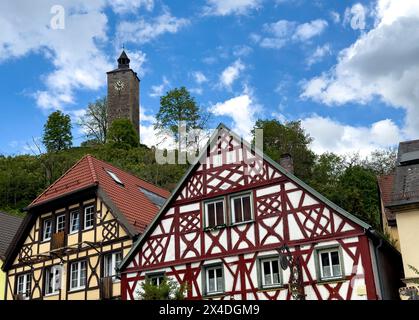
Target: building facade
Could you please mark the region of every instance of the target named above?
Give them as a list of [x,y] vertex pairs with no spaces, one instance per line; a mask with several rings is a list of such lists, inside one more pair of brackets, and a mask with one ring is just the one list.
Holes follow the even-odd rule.
[[399,253],[386,242],[367,224],[332,203],[293,175],[289,157],[284,167],[279,165],[230,131],[224,125],[220,125],[201,154],[199,162],[192,166],[164,206],[121,264],[122,298],[129,300],[138,299],[142,290],[142,284],[147,277],[157,284],[166,276],[180,283],[188,283],[187,299],[228,299],[241,300],[264,299],[311,299],[315,300],[338,299],[392,299],[397,297],[401,262]]
[[0,212],[0,300],[4,300],[5,295],[6,283],[6,273],[1,270],[1,268],[6,258],[6,253],[9,246],[17,232],[22,222],[22,218],[20,217],[14,216],[6,213]]
[[[419,274],[415,270],[419,270],[419,256],[418,252],[419,234],[419,140],[400,142],[398,153],[397,165],[392,185],[392,192],[390,200],[386,203],[386,207],[396,219],[397,230],[403,262],[405,276],[404,283],[408,286],[418,286]],[[419,298],[418,290],[416,290],[416,296]]]
[[121,296],[119,280],[116,276],[116,268],[123,258],[130,250],[133,242],[155,215],[169,193],[111,165],[88,155],[84,157],[29,205],[22,227],[9,248],[3,268],[6,273],[6,282],[5,299],[10,300],[40,299],[45,300],[80,300],[117,299]]

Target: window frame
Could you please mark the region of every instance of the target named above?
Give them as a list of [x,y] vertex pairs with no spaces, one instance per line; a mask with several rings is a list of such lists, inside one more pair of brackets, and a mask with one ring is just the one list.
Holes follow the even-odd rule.
[[[203,268],[203,277],[202,279],[204,291],[204,296],[217,296],[224,295],[225,293],[225,278],[224,267],[223,263],[216,263],[214,264],[204,265]],[[217,286],[217,291],[210,292],[208,291],[209,287],[209,275],[208,271],[213,270],[218,270],[216,269],[221,269],[221,275],[222,283],[221,288],[218,288],[217,279],[215,282],[216,288]]]
[[[316,265],[316,269],[317,277],[318,282],[333,282],[341,280],[345,278],[344,262],[343,258],[342,249],[340,245],[334,245],[330,246],[319,247],[315,251]],[[332,264],[330,252],[337,252],[338,254],[340,270],[341,274],[339,276],[323,277],[323,271],[321,257],[321,253],[329,253],[329,258],[331,274],[333,274]]]
[[[147,273],[146,275],[146,279],[152,281],[152,279],[158,279],[163,278],[163,280],[166,275],[166,273],[164,272],[153,272],[151,273]],[[156,285],[158,286],[162,283],[159,281],[160,283]]]
[[[228,225],[227,219],[226,200],[224,197],[220,197],[216,198],[204,201],[203,205],[204,221],[204,230],[207,230],[221,228]],[[213,204],[219,203],[220,202],[224,203],[223,204],[223,217],[224,223],[222,224],[217,224],[211,228],[208,224],[209,220],[208,215],[208,205]],[[216,212],[215,210],[215,214],[216,216]]]
[[[54,225],[53,226],[54,218],[55,217],[52,216],[42,219],[42,242],[46,242],[51,240],[52,238],[53,233],[53,229]],[[45,237],[46,225],[47,221],[48,222],[50,223],[49,232],[49,237],[47,238]]]
[[[267,290],[271,289],[280,288],[284,286],[283,279],[283,271],[281,267],[279,259],[279,255],[267,255],[269,256],[264,256],[258,257],[258,262],[257,267],[259,283],[259,288],[263,290]],[[279,283],[271,284],[265,284],[264,281],[264,268],[263,263],[268,261],[277,261],[278,265],[278,271]],[[272,265],[271,263],[271,267],[272,269]]]
[[[112,277],[112,281],[114,282],[118,282],[121,280],[116,277],[118,276],[116,271],[117,265],[116,255],[119,254],[120,256],[120,262],[118,263],[121,263],[123,259],[123,255],[122,251],[118,250],[118,251],[109,252],[103,255],[103,260],[102,258],[103,266],[103,278],[107,278]],[[110,256],[111,258],[111,267],[113,270],[114,274],[112,275],[106,275],[107,267],[106,268],[107,263],[106,259]]]
[[[23,296],[25,300],[29,300],[31,298],[32,290],[32,273],[30,272],[26,272],[24,273],[16,274],[15,283],[15,294],[17,295],[21,295]],[[26,290],[22,292],[19,291],[19,281],[22,276],[24,280],[22,285],[24,290],[25,288]],[[29,285],[29,294],[28,291],[28,283]],[[28,282],[28,278],[29,276],[29,280]]]
[[[60,292],[62,287],[63,271],[62,267],[59,265],[51,265],[46,268],[44,274],[44,295],[47,296],[51,296],[56,295]],[[54,283],[53,288],[53,292],[47,292],[48,284],[47,284],[49,280],[50,282],[50,277],[51,271],[52,269],[56,270],[58,269],[59,271],[60,283],[58,288],[55,287],[56,283],[56,275],[54,272],[53,277],[54,281],[52,282]]]
[[[83,211],[83,231],[88,230],[90,230],[94,228],[95,227],[96,213],[96,209],[95,204],[92,204],[84,206]],[[87,209],[91,209],[89,208],[93,208],[93,213],[92,211],[93,217],[93,221],[91,226],[87,227],[86,224],[87,218],[86,220]]]
[[[69,292],[74,292],[84,290],[86,289],[87,282],[88,276],[87,271],[87,260],[83,259],[83,260],[74,261],[69,263],[69,268],[68,275],[69,279],[68,283]],[[73,278],[73,272],[72,267],[73,265],[77,265],[77,286],[75,287],[72,286]],[[84,285],[81,285],[81,281],[82,277],[81,276],[81,270],[82,270],[81,266],[84,262],[85,270],[85,274]]]
[[[66,230],[66,213],[60,213],[55,216],[55,233],[61,232],[65,232]],[[58,228],[59,222],[59,218],[61,218],[64,217],[63,223],[63,227],[62,230],[59,231]]]
[[[79,208],[76,209],[72,210],[71,210],[69,214],[70,219],[69,230],[69,234],[75,234],[79,232],[81,228],[81,213]],[[77,221],[78,221],[77,230],[73,230],[73,217],[76,212],[78,216]]]
[[[239,193],[234,194],[229,196],[229,215],[231,223],[231,225],[237,225],[251,223],[255,221],[254,210],[254,205],[253,192],[251,189],[250,191],[246,191]],[[249,196],[250,202],[250,220],[246,220],[240,221],[239,222],[235,221],[235,215],[234,208],[235,210],[234,204],[234,200],[237,198],[242,198],[246,196]],[[242,206],[243,208],[243,201],[241,201]],[[244,210],[243,212],[243,220],[244,218]]]

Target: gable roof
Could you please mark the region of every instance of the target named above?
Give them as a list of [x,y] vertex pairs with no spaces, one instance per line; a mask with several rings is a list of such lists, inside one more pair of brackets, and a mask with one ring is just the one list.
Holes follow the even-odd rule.
[[11,215],[6,213],[0,212],[0,260],[5,260],[7,250],[9,246],[16,234],[23,220],[23,218]]
[[380,176],[377,178],[378,182],[380,197],[382,201],[384,208],[384,213],[389,224],[395,224],[396,222],[396,218],[395,214],[389,209],[385,207],[392,202],[392,193],[395,176],[394,174],[390,174],[388,175],[384,175]]
[[129,262],[132,255],[135,255],[137,251],[148,235],[153,229],[158,222],[159,218],[169,209],[171,204],[181,190],[185,182],[187,181],[194,171],[199,165],[199,160],[206,155],[208,147],[212,145],[217,137],[220,130],[227,130],[233,137],[235,139],[243,142],[243,145],[250,149],[265,160],[282,174],[301,187],[313,195],[337,212],[348,219],[366,230],[372,230],[372,226],[361,220],[335,204],[325,197],[316,191],[294,175],[285,169],[256,147],[249,145],[251,144],[232,131],[221,122],[210,138],[205,146],[201,151],[195,163],[191,165],[188,171],[184,175],[173,191],[171,195],[167,200],[164,205],[144,232],[136,241],[129,252],[122,261],[118,270],[121,270],[125,268]]
[[34,200],[28,207],[29,210],[45,203],[65,196],[91,186],[97,186],[102,193],[99,194],[111,201],[115,208],[138,233],[142,233],[158,211],[159,207],[150,200],[143,190],[145,190],[165,199],[170,196],[170,192],[158,187],[120,169],[106,162],[100,160],[90,155],[86,155]]

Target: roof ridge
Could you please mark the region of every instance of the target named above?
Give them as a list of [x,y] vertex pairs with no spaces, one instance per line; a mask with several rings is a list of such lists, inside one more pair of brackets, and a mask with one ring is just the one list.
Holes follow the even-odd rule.
[[72,170],[78,165],[87,157],[90,155],[88,154],[86,155],[85,155],[72,166],[63,174],[48,187],[32,201],[29,207],[33,204],[37,202],[43,195],[47,193],[56,185]]
[[99,181],[97,176],[96,171],[93,164],[93,160],[98,160],[95,157],[90,154],[88,154],[86,155],[88,162],[89,166],[92,176],[94,182],[98,183]]

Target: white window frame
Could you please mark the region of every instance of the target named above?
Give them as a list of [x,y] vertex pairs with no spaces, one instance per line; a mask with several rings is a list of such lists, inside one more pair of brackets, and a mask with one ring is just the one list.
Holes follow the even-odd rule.
[[146,276],[152,283],[153,279],[154,279],[158,280],[156,282],[156,286],[160,286],[160,285],[164,279],[165,275],[165,273],[163,272],[161,273],[157,273],[146,275]]
[[[56,266],[52,266],[47,268],[45,274],[45,295],[48,296],[58,294],[61,289],[62,279],[62,267],[57,265]],[[52,282],[52,292],[48,292],[48,288],[49,288],[48,282]],[[52,280],[51,277],[51,272],[52,274]],[[58,273],[55,272],[58,271]]]
[[[24,273],[26,274],[21,274],[17,276],[17,278],[16,291],[17,295],[22,295],[26,301],[27,300],[30,299],[31,292],[32,288],[31,289],[32,283],[32,274],[30,273]],[[21,289],[22,286],[22,291]]]
[[[225,283],[223,266],[221,263],[220,265],[216,265],[210,266],[205,267],[205,291],[206,295],[210,295],[223,294],[225,289]],[[209,291],[210,286],[209,283],[210,279],[209,278],[209,274],[210,270],[214,272],[215,290],[213,291]],[[218,283],[216,275],[216,270],[219,270],[217,269],[221,269],[221,277],[222,281],[221,288],[218,287]]]
[[[52,236],[53,220],[52,218],[48,218],[44,220],[43,221],[42,237],[42,241],[47,241],[51,240]],[[47,234],[46,232],[47,228],[49,231],[49,235],[47,238]],[[46,226],[47,223],[49,223],[49,227]]]
[[[230,211],[231,220],[233,224],[237,224],[246,223],[254,221],[253,202],[253,196],[251,192],[245,192],[247,193],[243,193],[236,195],[234,195],[230,197],[230,203],[231,213]],[[242,216],[243,220],[241,221],[235,221],[235,209],[234,200],[240,198],[241,200],[242,212]],[[244,220],[243,199],[245,197],[249,197],[250,205],[250,219],[248,220]]]
[[[318,267],[319,265],[320,280],[323,281],[333,280],[337,279],[341,279],[344,275],[343,267],[342,263],[343,263],[341,255],[340,248],[338,247],[333,247],[331,248],[317,249]],[[332,252],[336,252],[338,256],[339,261],[339,265],[340,275],[335,275],[333,269],[331,254]],[[325,253],[329,254],[328,255],[330,272],[331,276],[326,277],[324,274],[322,257],[320,256]]]
[[[80,228],[80,210],[77,209],[70,212],[70,234],[73,234],[79,232]],[[74,220],[75,220],[74,216],[77,215],[77,219],[76,229],[74,229]]]
[[[57,233],[63,231],[65,231],[66,223],[66,216],[65,214],[61,214],[56,216],[56,226],[55,228]],[[59,223],[62,223],[63,225],[63,229],[60,231],[58,230],[59,226]],[[60,217],[65,219],[61,222],[59,222]]]
[[[103,261],[104,263],[104,273],[103,273],[105,278],[109,277],[113,277],[112,278],[114,282],[118,282],[120,280],[116,277],[117,275],[116,269],[118,266],[122,261],[122,251],[117,251],[119,252],[115,252],[104,255]],[[110,264],[111,272],[109,275],[109,267],[108,263],[110,258]],[[117,257],[119,254],[119,261],[118,263]]]
[[[84,260],[80,261],[74,262],[70,264],[70,284],[69,282],[70,291],[75,291],[84,289],[86,287],[87,277],[87,264],[86,260]],[[73,287],[73,267],[75,267],[76,271],[76,279],[77,285]],[[83,285],[82,282],[82,266],[84,265],[85,274],[84,283]]]
[[[226,224],[227,224],[226,217],[226,210],[225,199],[223,198],[218,198],[218,199],[207,201],[204,203],[205,207],[205,228],[209,228],[209,216],[208,207],[210,204],[214,204],[214,211],[216,224],[214,227],[220,226]],[[223,217],[224,223],[218,223],[217,219],[216,204],[221,202],[223,205]]]
[[[262,288],[266,288],[277,287],[282,285],[282,280],[281,267],[279,261],[279,257],[268,257],[266,258],[261,258],[260,261],[261,278],[261,282]],[[264,263],[266,263],[269,262],[270,273],[271,277],[271,284],[267,284],[265,280],[265,276],[266,276],[265,272]],[[273,277],[273,263],[276,263],[278,266],[278,282],[274,284]]]
[[[91,205],[84,208],[84,220],[83,222],[84,226],[84,230],[92,229],[94,227],[95,221],[95,217],[96,215],[95,210],[95,206],[93,205]],[[92,224],[91,226],[87,226],[86,223],[87,221],[86,216],[88,215],[88,212],[86,211],[90,210],[90,209],[94,210],[90,213],[89,214],[92,214],[93,218],[92,219]]]

